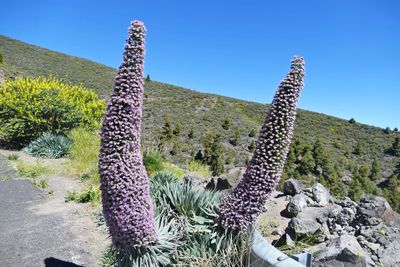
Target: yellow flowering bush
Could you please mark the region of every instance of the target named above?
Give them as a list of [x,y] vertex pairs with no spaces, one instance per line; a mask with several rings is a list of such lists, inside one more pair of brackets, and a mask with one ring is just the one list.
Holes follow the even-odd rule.
[[99,99],[96,93],[80,86],[62,82],[52,77],[41,77],[35,78],[26,77],[8,81],[5,85],[0,87],[0,141],[17,148],[25,145],[45,132],[51,132],[57,134],[64,134],[69,130],[76,127],[83,127],[89,129],[95,129],[99,128],[100,121],[105,111],[105,102]]

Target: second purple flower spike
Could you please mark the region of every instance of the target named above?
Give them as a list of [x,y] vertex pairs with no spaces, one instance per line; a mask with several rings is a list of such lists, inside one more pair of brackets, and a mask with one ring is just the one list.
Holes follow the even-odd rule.
[[305,74],[304,61],[302,57],[296,56],[291,62],[291,70],[287,75],[278,88],[263,125],[258,138],[255,151],[243,177],[238,185],[221,203],[219,209],[220,214],[219,219],[220,224],[227,229],[245,231],[249,225],[253,224],[261,212],[263,212],[265,203],[271,193],[276,187],[280,179],[289,149],[296,117],[296,107],[299,95],[303,85],[303,81]]

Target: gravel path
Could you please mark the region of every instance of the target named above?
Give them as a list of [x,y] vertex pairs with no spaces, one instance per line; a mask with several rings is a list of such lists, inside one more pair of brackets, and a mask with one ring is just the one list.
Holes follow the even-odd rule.
[[108,245],[107,234],[96,227],[93,208],[88,205],[69,203],[65,203],[64,199],[66,192],[79,188],[79,184],[70,178],[57,176],[49,176],[45,177],[48,181],[52,194],[37,188],[28,180],[18,178],[14,169],[4,157],[0,155],[0,267],[71,266],[101,266],[100,259],[102,252]]

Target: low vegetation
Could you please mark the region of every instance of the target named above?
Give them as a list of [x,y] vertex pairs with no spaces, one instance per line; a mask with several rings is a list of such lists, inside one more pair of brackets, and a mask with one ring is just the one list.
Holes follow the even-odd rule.
[[69,130],[81,126],[90,129],[97,129],[104,111],[105,107],[104,101],[98,99],[96,94],[80,86],[64,83],[54,78],[43,78],[45,77],[33,78],[26,77],[13,80],[9,80],[5,85],[0,87],[0,108],[1,112],[0,121],[0,141],[12,147],[20,148],[28,144],[36,138],[47,132],[58,134],[64,134]]
[[36,157],[48,158],[52,158],[56,159],[67,155],[68,154],[72,144],[69,138],[62,135],[55,135],[51,133],[47,132],[41,136],[33,141],[26,147],[22,150],[26,153]]

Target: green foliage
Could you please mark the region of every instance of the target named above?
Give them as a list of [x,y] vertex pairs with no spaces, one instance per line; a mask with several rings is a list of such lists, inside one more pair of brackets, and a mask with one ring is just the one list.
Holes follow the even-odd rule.
[[352,117],[349,121],[350,124],[355,124],[356,122],[357,121],[353,118]]
[[251,130],[248,135],[250,137],[255,137],[256,135],[256,130],[255,129],[251,129]]
[[203,178],[207,178],[211,176],[211,172],[209,166],[208,166],[204,164],[203,165],[201,161],[194,160],[191,160],[188,165],[188,167],[189,171],[195,173],[201,177]]
[[47,174],[51,172],[50,169],[44,166],[40,163],[38,162],[34,164],[29,163],[20,161],[18,162],[17,163],[17,171],[20,176],[34,179],[44,174]]
[[97,129],[105,109],[105,103],[97,98],[96,94],[82,87],[60,82],[54,78],[45,78],[41,77],[36,79],[28,78],[20,78],[10,81],[0,88],[0,138],[5,142],[17,147],[24,146],[34,139],[46,132],[58,134],[62,134],[73,128],[80,126],[90,129]]
[[248,147],[248,149],[250,152],[254,152],[256,147],[256,144],[255,140],[252,140]]
[[36,187],[43,189],[45,189],[48,187],[48,183],[47,180],[41,179],[35,179],[34,178],[33,183]]
[[210,136],[207,136],[207,137],[205,145],[205,151],[207,151],[206,162],[210,167],[212,172],[212,175],[217,176],[223,173],[224,171],[224,161],[223,146],[220,141],[220,137],[219,135],[215,135],[210,138],[209,140]]
[[0,68],[3,64],[3,56],[0,52]]
[[374,160],[371,167],[370,178],[372,181],[376,181],[380,179],[381,177],[381,165],[380,161],[376,160]]
[[180,149],[179,144],[176,142],[174,142],[173,145],[172,150],[171,148],[170,155],[171,155],[173,156],[178,154]]
[[56,135],[47,132],[35,140],[31,142],[28,146],[23,149],[23,151],[31,155],[36,157],[51,158],[60,158],[68,154],[72,144],[69,138],[60,135]]
[[357,180],[359,179],[353,179],[350,184],[349,188],[348,195],[352,200],[356,201],[360,201],[363,192],[362,188],[362,184]]
[[66,167],[69,174],[72,174],[78,177],[86,176],[87,180],[95,184],[99,182],[98,165],[98,156],[100,148],[100,140],[99,135],[95,133],[88,130],[84,128],[78,128],[71,130],[68,136],[72,142],[72,146],[69,153],[70,157],[70,161]]
[[356,155],[363,155],[365,154],[365,150],[364,146],[361,142],[357,142],[354,148],[353,153]]
[[400,157],[400,136],[396,136],[394,141],[393,142],[391,147],[389,148],[387,152],[392,155],[398,157]]
[[182,124],[178,122],[177,124],[176,122],[175,129],[173,131],[173,135],[178,136],[180,135],[182,127]]
[[162,170],[161,171],[169,172],[176,176],[181,181],[182,181],[185,174],[185,171],[181,168],[174,164],[166,162],[164,162],[162,166]]
[[235,130],[234,137],[230,140],[230,144],[234,146],[238,146],[240,142],[241,134],[240,129],[238,128]]
[[151,81],[150,75],[148,73],[145,79],[146,83],[147,82]]
[[[216,266],[244,266],[244,256],[248,251],[249,244],[245,242],[243,236],[237,233],[224,231],[214,223],[217,213],[217,205],[222,195],[212,191],[198,190],[188,185],[177,183],[178,178],[171,173],[161,172],[151,177],[151,192],[156,205],[157,216],[156,221],[157,241],[142,246],[140,245],[134,246],[117,251],[110,247],[101,259],[104,266],[141,266],[145,267],[162,266]],[[210,265],[202,265],[206,263]]]
[[101,192],[99,187],[97,186],[92,185],[87,188],[81,192],[75,192],[77,191],[69,192],[68,192],[66,198],[65,196],[66,201],[73,201],[79,203],[91,203],[94,205],[100,204],[101,200]]
[[195,135],[193,128],[191,128],[188,135],[189,138],[192,139],[196,136]]
[[224,119],[222,126],[222,127],[224,130],[228,130],[230,128],[231,124],[231,120],[230,120],[226,118],[227,119]]
[[11,154],[6,157],[8,160],[15,161],[19,159],[19,158],[18,154]]
[[172,124],[170,120],[166,115],[164,118],[164,126],[162,127],[161,136],[160,140],[171,140],[173,136],[173,133]]
[[163,159],[161,153],[157,150],[152,149],[145,152],[143,156],[143,163],[145,167],[147,172],[149,175],[153,174],[162,170],[163,166]]

